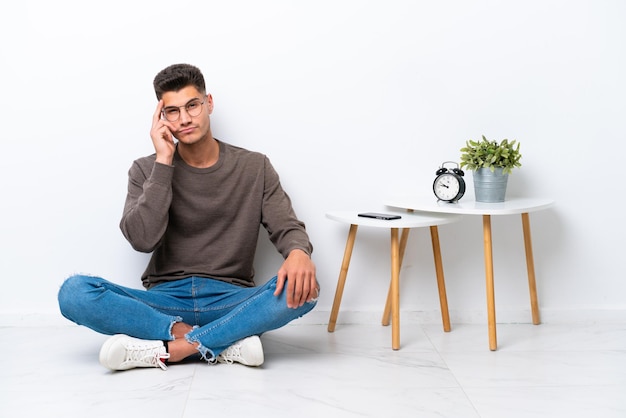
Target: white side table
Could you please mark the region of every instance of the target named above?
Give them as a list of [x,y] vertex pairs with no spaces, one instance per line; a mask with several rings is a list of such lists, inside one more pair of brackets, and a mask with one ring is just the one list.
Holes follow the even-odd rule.
[[408,209],[431,214],[483,215],[484,256],[486,284],[489,339],[489,347],[492,351],[497,349],[494,282],[491,222],[491,216],[521,214],[526,257],[533,324],[538,325],[540,322],[536,286],[529,217],[529,213],[548,208],[554,204],[554,200],[539,198],[510,198],[500,203],[483,203],[470,199],[462,199],[456,203],[449,203],[438,201],[433,197],[400,196],[388,199],[384,204],[390,207]]
[[[439,241],[438,230],[437,226],[457,221],[459,217],[454,215],[438,214],[416,214],[405,211],[400,212],[388,210],[384,213],[392,213],[400,215],[402,219],[390,220],[384,220],[360,217],[357,211],[342,211],[330,212],[326,214],[327,218],[350,225],[349,231],[328,326],[328,332],[334,332],[357,231],[359,226],[382,228],[389,228],[391,232],[391,281],[384,313],[383,312],[382,325],[389,325],[390,315],[392,326],[392,347],[395,351],[400,348],[399,307],[399,278],[401,265],[409,234],[411,228],[429,227],[431,236],[444,331],[450,331],[450,325]],[[399,229],[402,229],[402,236],[399,240]]]

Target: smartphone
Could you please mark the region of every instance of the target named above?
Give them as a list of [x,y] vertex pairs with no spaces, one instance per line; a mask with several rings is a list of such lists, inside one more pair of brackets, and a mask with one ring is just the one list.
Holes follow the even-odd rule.
[[390,220],[399,219],[402,217],[399,215],[391,214],[379,213],[371,212],[367,212],[365,213],[359,213],[358,216],[360,217],[375,218],[373,219]]

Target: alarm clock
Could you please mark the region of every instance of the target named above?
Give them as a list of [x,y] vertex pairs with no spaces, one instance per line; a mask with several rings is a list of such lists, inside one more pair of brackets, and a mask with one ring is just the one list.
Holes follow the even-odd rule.
[[[464,172],[459,167],[457,163],[450,161],[442,163],[441,167],[436,171],[436,177],[433,184],[433,191],[438,200],[453,203],[458,201],[464,194],[466,188],[464,178],[463,180]],[[454,164],[456,167],[449,169],[444,166],[447,164]]]

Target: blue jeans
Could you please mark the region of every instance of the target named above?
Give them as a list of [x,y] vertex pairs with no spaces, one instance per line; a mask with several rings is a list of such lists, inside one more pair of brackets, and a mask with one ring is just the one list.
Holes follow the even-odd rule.
[[311,311],[318,301],[313,300],[295,309],[287,307],[285,291],[274,297],[277,277],[258,287],[244,287],[209,278],[193,277],[159,284],[147,290],[124,287],[98,277],[77,275],[66,279],[59,292],[58,299],[61,312],[67,319],[103,334],[126,334],[140,339],[173,341],[172,326],[177,322],[183,322],[195,327],[185,337],[189,343],[199,343],[198,349],[204,360],[212,360],[224,350],[238,340],[279,328]]

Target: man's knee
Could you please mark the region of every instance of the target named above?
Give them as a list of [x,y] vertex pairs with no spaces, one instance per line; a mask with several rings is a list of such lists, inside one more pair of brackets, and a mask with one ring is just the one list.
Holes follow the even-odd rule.
[[59,307],[63,316],[71,320],[77,310],[85,309],[86,297],[89,293],[89,289],[93,289],[95,285],[95,281],[102,280],[102,279],[90,276],[80,275],[73,275],[66,279],[59,289],[58,298]]

